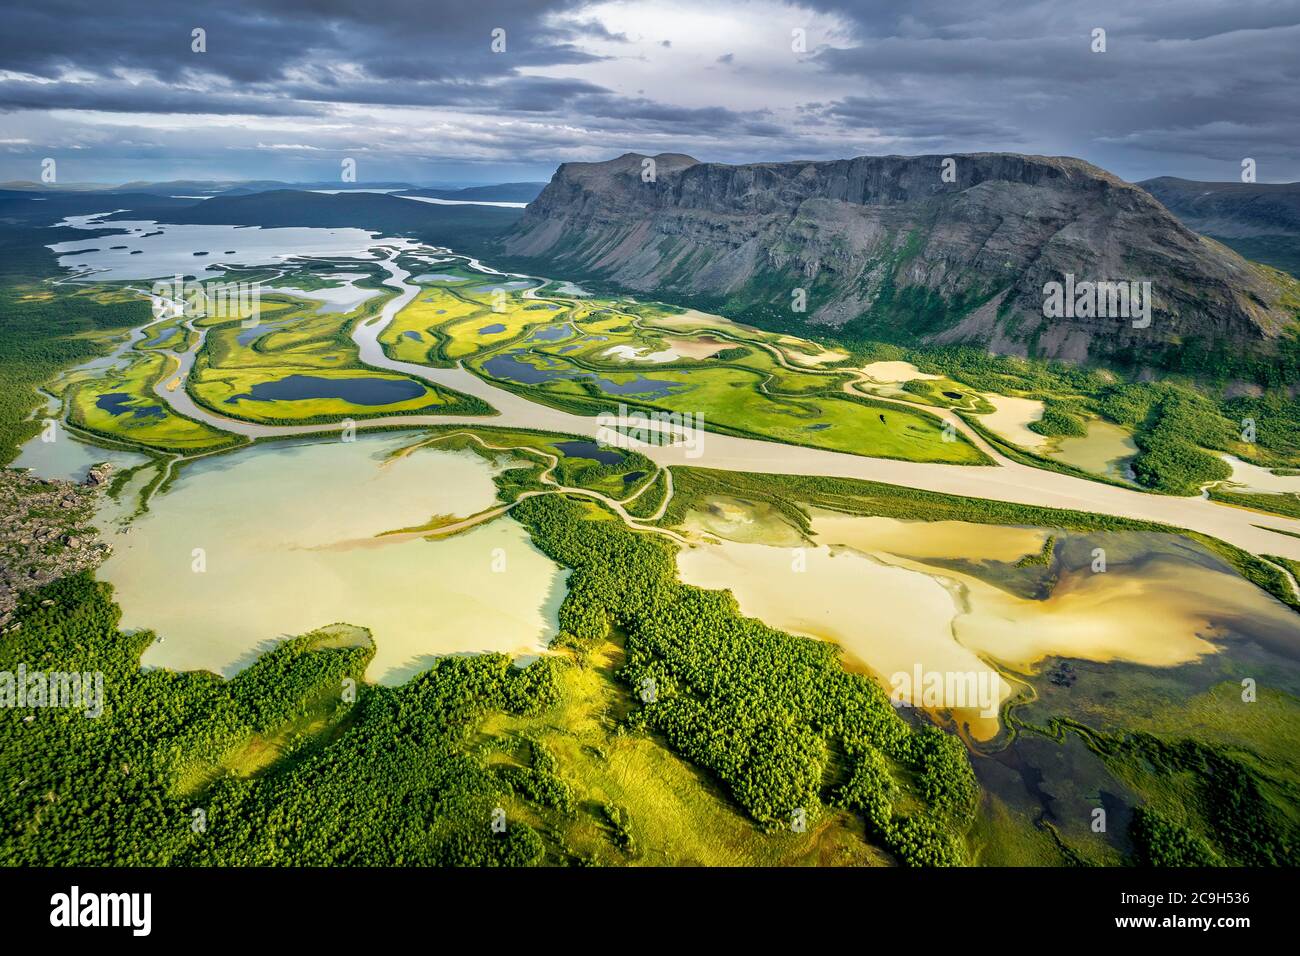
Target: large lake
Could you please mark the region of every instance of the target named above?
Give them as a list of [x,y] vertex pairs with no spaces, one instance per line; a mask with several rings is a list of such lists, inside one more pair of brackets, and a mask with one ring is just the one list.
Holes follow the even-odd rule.
[[[355,228],[330,229],[307,227],[267,228],[223,225],[167,224],[144,220],[100,221],[107,213],[69,217],[59,225],[86,230],[117,229],[123,234],[74,240],[49,245],[61,266],[79,273],[91,269],[94,280],[133,280],[171,277],[178,274],[212,279],[223,273],[222,265],[272,265],[294,257],[333,257],[376,258],[370,250],[378,241],[375,233]],[[403,240],[386,240],[401,245]]]

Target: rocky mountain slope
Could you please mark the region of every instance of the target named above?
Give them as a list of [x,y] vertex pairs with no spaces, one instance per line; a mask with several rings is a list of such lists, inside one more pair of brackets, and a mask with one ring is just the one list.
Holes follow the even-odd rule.
[[[761,323],[836,327],[842,335],[935,343],[976,343],[999,352],[1080,360],[1111,357],[1165,365],[1170,352],[1189,349],[1208,356],[1226,346],[1268,355],[1295,323],[1296,293],[1282,277],[1189,230],[1145,191],[1078,159],[1000,154],[953,155],[951,183],[944,180],[945,156],[884,156],[833,161],[730,165],[702,163],[678,153],[654,156],[651,182],[645,156],[627,154],[609,162],[564,164],[500,245],[511,261],[714,309]],[[1045,284],[1064,281],[1067,273],[1080,281],[1150,282],[1154,308],[1149,326],[1116,316],[1045,317]],[[807,311],[799,312],[799,289],[804,291]]]

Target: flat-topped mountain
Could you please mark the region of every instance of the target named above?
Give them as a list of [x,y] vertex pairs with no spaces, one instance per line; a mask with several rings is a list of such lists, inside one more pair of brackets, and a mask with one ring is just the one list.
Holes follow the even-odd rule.
[[[1295,323],[1296,300],[1287,279],[1192,231],[1143,190],[1079,159],[997,153],[731,165],[703,163],[678,153],[648,157],[630,153],[608,162],[564,164],[501,243],[511,259],[760,321],[821,324],[851,335],[935,343],[976,343],[1000,352],[1072,359],[1117,358],[1167,365],[1173,351],[1209,355],[1225,346],[1268,355]],[[1045,316],[1045,285],[1065,281],[1151,282],[1151,323],[1071,309],[1067,318]],[[797,312],[798,290],[805,290],[806,312]]]

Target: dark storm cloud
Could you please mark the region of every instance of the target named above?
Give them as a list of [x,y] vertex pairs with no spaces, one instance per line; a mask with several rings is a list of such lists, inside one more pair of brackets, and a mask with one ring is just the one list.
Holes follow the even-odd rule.
[[281,84],[278,89],[297,100],[368,105],[462,107],[525,112],[546,112],[560,110],[576,96],[607,93],[603,87],[581,80],[529,76],[505,79],[493,78],[475,84],[451,79],[409,82],[398,85],[375,78],[320,79],[309,83],[298,82]]
[[892,135],[903,135],[917,141],[939,139],[986,139],[990,137],[1010,141],[1018,139],[1021,134],[1013,127],[1000,121],[995,115],[975,115],[965,110],[955,110],[945,105],[930,105],[897,98],[875,98],[849,96],[824,108],[814,108],[809,112],[856,126],[873,128]]
[[[854,42],[849,48],[813,50],[812,60],[828,74],[861,79],[871,96],[847,97],[830,107],[829,115],[871,123],[880,118],[902,139],[970,137],[970,149],[1016,142],[1033,151],[1073,153],[1136,178],[1168,171],[1207,178],[1231,178],[1241,157],[1267,157],[1273,178],[1300,178],[1300,2],[1289,0],[1238,3],[1198,0],[1031,5],[985,0],[956,4],[921,1],[904,4],[815,4],[821,9],[836,9],[854,22]],[[1106,52],[1092,52],[1092,30],[1105,29]]]
[[578,98],[573,104],[576,108],[593,117],[621,119],[626,123],[680,129],[686,132],[708,130],[723,131],[765,115],[760,111],[741,112],[722,107],[707,107],[699,108],[674,106],[645,98],[632,98],[609,95],[593,95]]
[[101,80],[94,83],[35,83],[0,79],[0,111],[64,109],[127,113],[233,114],[271,116],[314,116],[323,112],[319,105],[284,98],[233,93],[224,94],[182,89],[153,84],[147,86]]
[[[558,30],[542,24],[544,14],[580,5],[562,0],[484,0],[472,3],[436,4],[414,0],[368,0],[364,1],[238,0],[196,8],[148,0],[115,0],[110,9],[72,0],[44,0],[5,14],[6,30],[0,37],[0,63],[5,69],[49,77],[73,67],[107,73],[115,68],[144,71],[166,80],[182,80],[197,70],[247,85],[279,83],[298,68],[320,63],[356,63],[374,77],[402,79],[472,79],[498,76],[524,65],[573,64],[596,59],[574,45],[585,37],[609,34],[597,24],[577,22]],[[491,51],[492,30],[504,29],[508,57]],[[196,27],[206,31],[206,52],[194,53],[190,34]]]

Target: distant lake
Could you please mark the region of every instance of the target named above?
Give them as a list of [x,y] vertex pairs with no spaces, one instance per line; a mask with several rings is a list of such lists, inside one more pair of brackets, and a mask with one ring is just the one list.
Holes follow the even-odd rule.
[[[133,252],[120,248],[85,249],[85,240],[55,243],[48,246],[58,257],[61,268],[93,268],[96,280],[132,280],[171,277],[178,274],[206,278],[222,273],[225,265],[269,265],[300,256],[376,258],[370,250],[378,234],[355,228],[332,229],[307,227],[271,228],[192,224],[160,224],[150,220],[100,221],[114,212],[108,211],[98,214],[68,217],[59,225],[86,230],[118,229],[132,242]],[[236,250],[224,253],[222,260],[196,260],[193,250]]]

